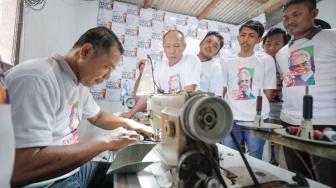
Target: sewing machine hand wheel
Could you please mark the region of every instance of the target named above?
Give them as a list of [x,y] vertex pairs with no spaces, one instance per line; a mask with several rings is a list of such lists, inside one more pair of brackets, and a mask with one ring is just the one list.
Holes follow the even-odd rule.
[[230,132],[232,128],[233,117],[231,109],[227,103],[223,99],[216,97],[206,97],[203,95],[196,95],[188,100],[185,105],[182,112],[181,117],[181,124],[184,131],[188,136],[196,140],[200,140],[204,142],[209,144],[213,144],[219,142],[225,138]]

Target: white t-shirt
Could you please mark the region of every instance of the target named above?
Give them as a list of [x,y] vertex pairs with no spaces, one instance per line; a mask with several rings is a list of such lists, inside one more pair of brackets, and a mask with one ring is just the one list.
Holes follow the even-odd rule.
[[[8,71],[5,78],[12,104],[12,113],[14,130],[15,134],[16,148],[25,148],[58,145],[69,145],[78,142],[77,127],[80,121],[95,116],[101,110],[89,92],[89,88],[85,87],[78,83],[77,78],[66,61],[59,54],[52,54],[51,58],[37,59],[24,62],[13,68]],[[53,183],[57,178],[35,184],[32,186],[44,186]],[[80,169],[79,168],[62,177],[63,178],[70,176]]]
[[11,107],[9,103],[9,98],[7,94],[7,88],[4,81],[3,71],[0,65],[0,125],[1,129],[0,134],[0,164],[1,168],[0,173],[0,188],[10,188],[10,182],[12,175],[14,162],[15,146],[14,135],[12,121],[11,111]]
[[156,83],[158,87],[165,91],[163,93],[175,93],[179,91],[184,89],[185,86],[196,84],[196,88],[195,90],[199,89],[200,81],[201,69],[202,69],[200,60],[196,55],[188,54],[184,55],[178,63],[171,67],[169,65],[169,61],[164,61],[156,63],[154,71],[154,78]]
[[223,86],[223,74],[221,64],[213,59],[210,60],[205,62],[201,62],[202,68],[201,78],[200,85],[200,90],[207,92],[211,92],[215,93],[216,96],[222,96]]
[[[256,114],[256,100],[260,89],[262,98],[263,96],[262,105],[262,110],[261,114],[264,119],[268,118],[268,114],[270,110],[269,103],[266,96],[263,91],[265,89],[276,89],[276,69],[274,61],[272,57],[266,54],[255,54],[246,58],[240,57],[236,54],[232,56],[225,58],[222,64],[224,76],[224,87],[227,87],[227,91],[224,99],[230,106],[232,110],[233,114],[235,120],[249,121],[253,121]],[[241,88],[240,85],[245,84],[245,89]]]
[[[294,41],[292,45],[286,44],[276,55],[276,59],[283,77],[283,86],[282,90],[283,98],[283,108],[281,112],[280,119],[290,124],[296,125],[300,125],[303,118],[303,97],[305,94],[305,86],[309,84],[309,93],[313,98],[313,124],[318,125],[336,125],[336,29],[328,29],[318,32],[311,40],[304,38]],[[300,77],[296,76],[294,70],[289,69],[290,65],[289,58],[291,57],[295,58],[295,54],[299,54],[297,52],[308,53],[310,57],[310,61],[306,63],[308,69],[310,69],[306,75]]]

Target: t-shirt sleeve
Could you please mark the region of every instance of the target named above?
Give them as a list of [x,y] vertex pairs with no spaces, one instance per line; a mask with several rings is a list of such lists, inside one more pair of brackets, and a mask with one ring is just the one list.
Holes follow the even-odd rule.
[[184,87],[187,86],[195,84],[196,86],[196,90],[199,89],[200,83],[200,79],[202,68],[201,63],[198,57],[193,55],[190,55],[186,60],[185,65],[186,65],[184,69],[182,74],[184,75]]
[[212,75],[210,83],[209,91],[214,92],[216,96],[222,96],[223,88],[223,74],[221,65],[218,63],[216,63],[216,64],[213,75]]
[[11,97],[12,105],[11,103],[14,132],[15,132],[16,148],[21,148],[52,145],[52,127],[55,123],[56,119],[55,114],[56,106],[59,105],[55,96],[55,92],[52,84],[47,78],[31,75],[21,75],[7,82],[9,94]]
[[265,78],[263,82],[263,85],[264,89],[276,89],[276,67],[274,59],[272,57],[267,55],[268,56],[264,56],[263,59],[265,62],[265,67],[264,71]]
[[222,60],[222,64],[221,62],[222,67],[223,81],[223,87],[227,87],[228,76],[226,64],[227,64],[227,61],[226,60]]
[[84,86],[82,86],[83,88],[83,106],[82,119],[86,119],[91,118],[98,114],[100,110],[100,108],[96,102],[95,102],[93,97],[89,91],[89,88]]

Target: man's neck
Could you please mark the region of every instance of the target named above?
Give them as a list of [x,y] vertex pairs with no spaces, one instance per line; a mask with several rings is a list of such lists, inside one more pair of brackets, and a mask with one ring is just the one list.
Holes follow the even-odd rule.
[[254,53],[253,49],[252,51],[240,51],[238,54],[239,57],[249,57],[253,55]]
[[203,62],[210,61],[212,58],[205,57],[199,54],[197,55],[201,62]]
[[303,32],[299,33],[301,34],[293,35],[294,39],[294,40],[298,40],[304,38],[306,38],[309,34],[313,32],[315,28],[313,25],[312,27]]

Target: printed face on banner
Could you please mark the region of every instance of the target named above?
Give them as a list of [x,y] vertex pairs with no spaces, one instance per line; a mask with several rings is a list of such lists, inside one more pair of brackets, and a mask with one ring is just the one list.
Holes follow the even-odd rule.
[[114,0],[100,0],[99,3],[99,8],[110,10],[112,10],[114,5]]
[[127,35],[134,36],[138,36],[139,34],[139,26],[137,26],[127,25],[125,30],[125,34]]
[[109,89],[121,89],[121,81],[122,79],[123,78],[114,76],[110,78],[106,83],[106,88]]
[[156,21],[164,22],[165,21],[166,13],[166,12],[159,11],[155,11],[154,13],[153,11],[152,19]]
[[209,24],[208,26],[208,21],[204,20],[200,20],[198,23],[198,28],[204,30],[208,30]]
[[112,22],[121,23],[126,23],[127,17],[127,13],[117,12],[118,11],[113,11],[112,20]]
[[153,23],[152,19],[147,19],[140,17],[139,25],[142,26],[152,28],[153,24]]
[[140,38],[138,41],[138,45],[136,45],[140,48],[144,48],[149,49],[151,48],[151,39],[149,38],[150,39],[144,38]]
[[187,26],[188,24],[188,17],[183,15],[177,15],[176,20],[176,24],[179,25]]

